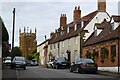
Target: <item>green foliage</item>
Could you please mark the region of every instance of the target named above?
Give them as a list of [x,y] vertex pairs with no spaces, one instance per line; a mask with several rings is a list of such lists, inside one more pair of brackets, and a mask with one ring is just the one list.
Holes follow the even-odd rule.
[[101,47],[101,62],[103,63],[105,58],[108,56],[108,52],[109,52],[107,48],[103,47],[102,49]]
[[9,50],[7,46],[7,42],[2,42],[2,57],[10,56],[10,54]]
[[28,60],[32,60],[34,58],[30,53],[27,57]]
[[22,56],[22,52],[20,48],[17,46],[13,48],[11,53],[12,55],[12,57],[17,56]]
[[92,56],[93,61],[95,58],[96,57],[98,57],[98,51],[93,51]]
[[38,51],[37,50],[38,49],[33,50],[32,54],[34,54]]
[[91,54],[88,50],[86,53],[86,56],[87,58],[91,58]]
[[36,59],[38,62],[39,58],[39,51],[38,53],[36,49],[34,50],[33,51],[33,52],[27,56],[27,59],[32,60],[32,59]]
[[2,23],[2,41],[8,42],[9,38],[8,32],[3,22]]
[[114,62],[115,60],[115,55],[111,54],[110,58],[111,62]]

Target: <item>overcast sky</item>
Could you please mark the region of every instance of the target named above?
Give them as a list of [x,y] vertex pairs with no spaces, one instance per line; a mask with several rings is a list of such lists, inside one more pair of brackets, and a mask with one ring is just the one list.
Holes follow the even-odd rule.
[[[92,0],[88,2],[84,2],[83,0],[72,0],[68,1],[60,0],[59,2],[55,0],[39,0],[41,1],[35,0],[2,0],[2,3],[0,3],[0,14],[8,31],[9,35],[9,43],[11,43],[12,39],[12,18],[13,12],[12,14],[13,8],[16,8],[16,14],[15,37],[15,41],[14,45],[17,46],[19,46],[19,29],[20,27],[23,33],[24,25],[27,29],[28,26],[30,30],[31,28],[33,33],[35,28],[37,29],[37,44],[39,44],[44,41],[44,37],[46,34],[48,39],[49,38],[49,34],[59,27],[59,22],[60,16],[63,12],[64,13],[67,15],[67,23],[68,23],[72,22],[73,18],[73,11],[75,6],[80,6],[81,11],[82,15],[83,16],[84,16],[89,13],[94,11],[97,10],[97,0]],[[118,1],[120,0],[114,0],[114,2],[111,0],[106,0],[107,2],[107,12],[111,15],[117,15],[118,13]]]

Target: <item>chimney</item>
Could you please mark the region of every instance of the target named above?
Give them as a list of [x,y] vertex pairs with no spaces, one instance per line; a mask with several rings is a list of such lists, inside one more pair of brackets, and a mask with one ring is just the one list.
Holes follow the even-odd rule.
[[74,8],[76,9],[73,11],[73,21],[79,20],[81,17],[81,13],[80,6]]
[[65,24],[66,26],[67,19],[66,14],[61,14],[60,21],[60,27],[64,26]]
[[98,9],[99,11],[103,11],[106,12],[106,0],[98,0]]

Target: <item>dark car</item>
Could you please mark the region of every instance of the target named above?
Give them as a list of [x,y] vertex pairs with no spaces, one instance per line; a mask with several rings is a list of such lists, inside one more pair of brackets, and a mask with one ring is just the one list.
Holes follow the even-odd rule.
[[26,62],[25,58],[20,56],[17,56],[13,58],[11,65],[11,69],[14,68],[14,69],[17,68],[24,68],[22,69],[26,70]]
[[58,57],[58,59],[57,57],[55,61],[54,59],[53,68],[59,69],[60,68],[68,68],[69,67],[69,63],[67,59],[64,57]]
[[96,63],[91,59],[79,58],[80,59],[76,59],[71,65],[70,68],[70,72],[74,72],[74,71],[83,73],[88,72],[97,73],[97,69],[98,71],[97,67],[98,68]]
[[31,66],[38,66],[38,64],[37,60],[33,59],[29,62],[31,62]]
[[31,60],[26,60],[26,66],[31,66]]

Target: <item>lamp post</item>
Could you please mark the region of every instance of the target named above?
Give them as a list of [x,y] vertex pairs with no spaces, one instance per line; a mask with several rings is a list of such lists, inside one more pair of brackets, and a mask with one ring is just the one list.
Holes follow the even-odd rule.
[[119,41],[119,36],[118,38],[118,76],[120,72],[119,71],[120,71],[119,66],[120,68],[119,64],[120,66],[120,53],[119,46],[120,48],[119,44],[120,46]]
[[13,51],[14,43],[14,36],[15,24],[15,7],[13,10],[13,26],[12,39],[12,49]]

